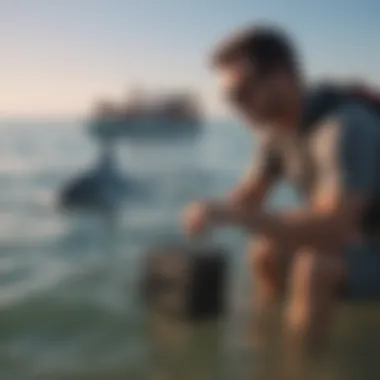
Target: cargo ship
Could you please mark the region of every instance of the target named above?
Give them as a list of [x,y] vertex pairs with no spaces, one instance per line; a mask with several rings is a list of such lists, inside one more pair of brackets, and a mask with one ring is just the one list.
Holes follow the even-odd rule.
[[197,100],[195,96],[185,93],[178,94],[162,95],[148,100],[146,96],[135,96],[131,98],[123,105],[107,100],[98,101],[88,121],[89,130],[92,134],[101,139],[165,139],[189,137],[193,137],[199,135],[202,129],[202,114]]

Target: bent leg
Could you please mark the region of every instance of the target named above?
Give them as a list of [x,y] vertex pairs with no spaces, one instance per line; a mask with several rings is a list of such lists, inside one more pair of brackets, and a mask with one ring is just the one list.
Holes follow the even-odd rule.
[[281,260],[280,254],[275,244],[271,241],[265,238],[261,238],[257,243],[252,243],[250,247],[250,257],[252,261],[253,269],[253,279],[255,286],[254,290],[257,296],[254,300],[269,304],[270,304],[278,300],[281,295],[284,291],[283,284],[284,270],[285,272],[284,264]]
[[254,310],[252,322],[252,334],[255,352],[258,358],[258,366],[256,366],[256,377],[259,376],[264,379],[272,379],[274,378],[272,373],[277,366],[277,352],[279,346],[278,340],[282,314],[281,309],[283,298],[285,294],[286,282],[291,255],[282,255],[275,243],[262,236],[260,239],[252,242],[249,248],[249,257],[252,270],[253,288],[253,304]]
[[311,349],[316,348],[323,339],[328,330],[335,302],[341,287],[345,280],[345,263],[342,255],[308,249],[299,251],[295,256],[291,274],[290,293],[289,303],[287,308],[286,319],[285,353],[286,373],[290,379],[303,379],[307,376],[304,372]]
[[256,242],[251,243],[249,251],[249,256],[252,264],[253,276],[254,329],[255,339],[257,343],[262,340],[262,335],[266,335],[271,319],[271,315],[276,313],[280,301],[285,292],[285,286],[287,274],[288,263],[290,259],[289,255],[285,256],[280,253],[274,242],[262,237]]

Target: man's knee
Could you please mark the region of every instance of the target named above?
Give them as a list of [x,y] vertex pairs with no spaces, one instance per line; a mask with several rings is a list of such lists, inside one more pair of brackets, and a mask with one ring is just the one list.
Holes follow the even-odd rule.
[[255,244],[251,244],[250,255],[251,262],[253,273],[253,278],[255,282],[255,288],[262,296],[273,300],[284,295],[286,283],[288,265],[287,264],[289,257],[287,256],[282,256],[281,252],[278,250],[278,246],[272,241],[265,238],[258,239]]
[[295,255],[293,263],[292,272],[292,282],[295,288],[294,290],[304,290],[308,289],[312,286],[313,282],[317,280],[316,276],[317,277],[321,275],[320,270],[320,264],[318,258],[314,252],[308,251],[300,251]]
[[251,262],[252,263],[254,272],[260,275],[269,272],[273,272],[274,268],[278,266],[278,253],[277,249],[273,243],[269,240],[265,238],[260,238],[259,240],[251,243],[249,249],[249,254]]
[[310,294],[310,291],[314,289],[317,290],[329,289],[333,290],[335,288],[342,276],[342,270],[343,264],[341,256],[335,255],[330,255],[325,253],[321,254],[317,251],[311,250],[300,250],[294,257],[292,271],[292,275],[293,291],[297,291]]

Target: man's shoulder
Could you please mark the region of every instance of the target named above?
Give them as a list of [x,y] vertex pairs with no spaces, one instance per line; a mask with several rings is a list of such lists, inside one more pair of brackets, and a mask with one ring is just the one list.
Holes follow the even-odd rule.
[[310,100],[319,100],[324,97],[338,94],[340,92],[340,88],[332,81],[320,81],[309,84],[306,88],[306,89],[305,93],[309,101]]
[[305,91],[303,113],[301,123],[301,129],[306,132],[308,132],[313,129],[316,124],[330,115],[346,102],[346,97],[342,89],[330,82],[319,82],[308,87]]
[[309,140],[311,148],[320,155],[325,155],[329,152],[337,154],[343,151],[347,154],[351,155],[355,151],[359,149],[364,150],[372,146],[378,146],[380,150],[380,117],[363,104],[358,104],[352,103],[341,107],[318,123],[311,134]]

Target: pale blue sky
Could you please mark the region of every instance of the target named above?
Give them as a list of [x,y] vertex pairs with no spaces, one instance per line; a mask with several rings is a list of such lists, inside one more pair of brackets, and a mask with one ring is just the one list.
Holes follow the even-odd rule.
[[380,50],[378,41],[380,36],[380,1],[371,0],[179,0],[0,0],[0,44],[2,52],[0,62],[0,115],[73,115],[85,113],[94,97],[105,95],[117,98],[123,96],[127,88],[142,84],[148,87],[193,88],[201,94],[210,113],[216,115],[224,113],[224,106],[218,99],[214,78],[207,66],[208,52],[219,39],[235,28],[254,21],[269,20],[289,28],[297,38],[306,59],[307,69],[312,76],[323,74],[346,76],[351,75],[363,76],[380,84]]

